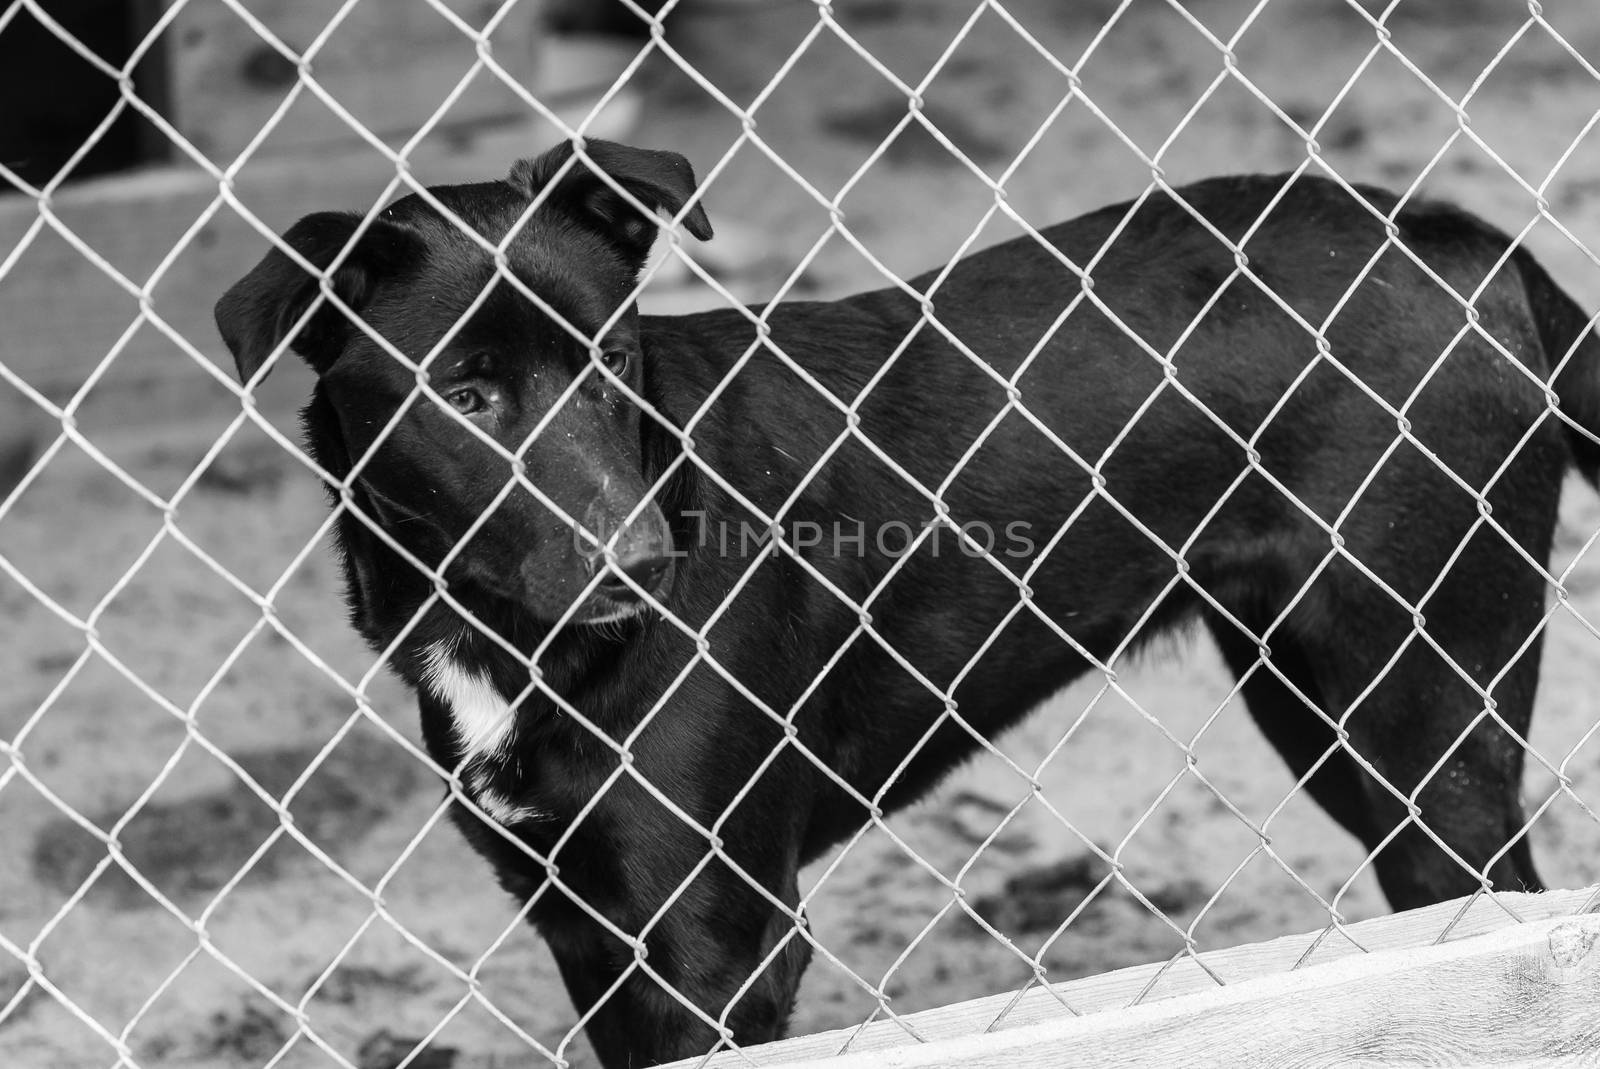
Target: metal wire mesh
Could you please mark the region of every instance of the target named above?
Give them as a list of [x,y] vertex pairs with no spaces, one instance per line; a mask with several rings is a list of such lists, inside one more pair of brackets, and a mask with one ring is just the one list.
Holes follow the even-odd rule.
[[[53,422],[50,441],[0,502],[0,526],[58,459],[77,450],[159,515],[156,529],[125,571],[85,612],[73,609],[0,551],[0,573],[81,638],[81,652],[61,667],[58,684],[1,740],[0,794],[27,784],[103,849],[99,861],[25,938],[0,929],[0,945],[27,975],[0,1010],[0,1027],[41,992],[102,1041],[106,1065],[146,1065],[162,1060],[139,1047],[148,1013],[196,961],[210,960],[292,1022],[281,1044],[262,1052],[261,1063],[287,1065],[314,1047],[331,1065],[354,1066],[361,1060],[344,1038],[330,1035],[315,1011],[337,972],[370,929],[386,929],[447,973],[460,996],[401,1057],[417,1056],[469,1007],[491,1014],[534,1056],[564,1065],[593,1010],[568,1024],[555,1041],[528,1031],[487,976],[541,895],[572,892],[555,864],[544,885],[464,965],[459,954],[436,950],[437,935],[395,914],[385,893],[453,805],[469,807],[503,841],[533,853],[477,803],[458,769],[438,765],[376,707],[387,657],[409,636],[410,627],[352,677],[284,620],[278,603],[291,582],[311,563],[340,515],[353,515],[379,540],[436,581],[417,619],[437,603],[450,606],[480,634],[529,666],[529,682],[520,695],[506,695],[504,717],[523,699],[540,694],[620,757],[595,799],[627,779],[694,830],[706,844],[679,895],[706,866],[719,863],[742,873],[738,860],[724,850],[719,832],[761,774],[786,751],[809,761],[817,773],[853,797],[864,815],[861,827],[811,879],[799,902],[789,904],[751,877],[748,881],[790,924],[763,967],[795,940],[810,944],[814,968],[836,971],[871,1002],[871,1013],[857,1022],[898,1021],[914,1037],[918,1029],[893,1004],[891,989],[903,965],[948,917],[966,917],[1015,957],[1028,979],[988,1027],[1003,1025],[1012,1006],[1029,990],[1051,991],[1059,978],[1045,960],[1098,897],[1121,890],[1165,927],[1178,946],[1168,961],[1205,961],[1196,933],[1251,863],[1265,858],[1297,891],[1316,903],[1330,931],[1344,931],[1346,893],[1370,868],[1373,854],[1350,871],[1330,896],[1322,882],[1307,881],[1296,855],[1274,836],[1278,814],[1301,792],[1317,765],[1261,818],[1232,803],[1200,752],[1201,739],[1257,673],[1270,674],[1299,693],[1271,657],[1272,638],[1321,573],[1338,562],[1389,593],[1416,624],[1412,637],[1395,655],[1414,641],[1449,663],[1483,701],[1468,732],[1487,720],[1513,737],[1555,786],[1532,804],[1523,831],[1559,802],[1571,802],[1592,820],[1588,802],[1575,789],[1571,768],[1600,720],[1560,752],[1546,755],[1499,716],[1492,691],[1513,662],[1485,686],[1430,635],[1422,608],[1444,580],[1444,570],[1420,598],[1406,599],[1345,545],[1338,518],[1330,523],[1260,463],[1260,437],[1287,401],[1287,394],[1254,434],[1242,435],[1185,384],[1174,363],[1175,353],[1231,281],[1250,280],[1303,330],[1317,351],[1312,365],[1340,372],[1394,421],[1391,445],[1350,497],[1353,503],[1378,477],[1382,464],[1403,445],[1433,459],[1440,474],[1474,498],[1480,513],[1450,560],[1480,531],[1518,545],[1488,504],[1488,492],[1513,457],[1484,486],[1466,482],[1412,433],[1409,408],[1444,364],[1444,352],[1410,399],[1395,405],[1357,377],[1328,338],[1328,326],[1385,252],[1399,252],[1449,295],[1463,311],[1460,337],[1477,337],[1546,397],[1546,410],[1529,426],[1525,442],[1549,420],[1586,432],[1558,408],[1550,387],[1479,323],[1474,304],[1482,290],[1461,293],[1404,245],[1393,212],[1379,209],[1329,161],[1320,141],[1338,106],[1374,61],[1391,59],[1409,71],[1455,117],[1455,127],[1401,191],[1401,204],[1417,199],[1434,166],[1458,143],[1471,143],[1521,194],[1526,213],[1514,236],[1519,245],[1542,224],[1568,240],[1591,265],[1600,260],[1552,206],[1552,186],[1598,122],[1595,112],[1544,175],[1526,176],[1473,127],[1472,109],[1481,87],[1524,39],[1537,36],[1555,44],[1598,85],[1600,72],[1583,49],[1569,42],[1537,1],[1463,94],[1450,94],[1396,44],[1389,20],[1398,3],[1375,11],[1349,0],[1349,9],[1371,28],[1371,47],[1320,116],[1292,115],[1256,84],[1235,49],[1273,0],[1258,0],[1228,37],[1219,36],[1179,0],[1165,4],[1213,48],[1220,65],[1168,134],[1153,150],[1140,145],[1099,103],[1081,72],[1133,1],[1106,7],[1101,28],[1079,56],[1059,56],[1032,31],[1025,9],[995,0],[974,2],[970,16],[919,79],[907,79],[885,64],[841,21],[832,5],[814,4],[814,23],[789,58],[747,102],[739,102],[680,53],[664,29],[679,0],[652,12],[623,0],[650,32],[632,60],[589,115],[574,126],[510,74],[496,56],[497,29],[526,12],[508,0],[479,24],[439,0],[427,0],[474,49],[476,59],[454,89],[398,148],[369,128],[318,81],[315,61],[342,23],[361,4],[376,0],[347,0],[332,12],[322,32],[302,48],[289,45],[240,0],[225,5],[297,73],[278,108],[233,160],[213,160],[136,92],[131,73],[187,6],[174,2],[119,68],[82,45],[34,0],[17,0],[0,12],[0,30],[25,15],[36,19],[121,90],[116,108],[52,181],[36,188],[0,162],[0,178],[31,200],[37,214],[0,265],[0,280],[26,269],[25,252],[42,234],[68,244],[137,305],[137,315],[68,400],[54,401],[1,358],[0,377]],[[771,533],[771,544],[856,615],[858,625],[829,667],[857,643],[872,644],[924,685],[945,709],[917,747],[954,726],[1011,776],[1018,789],[1017,803],[994,812],[977,845],[955,870],[928,862],[893,818],[886,817],[881,793],[865,797],[801,742],[794,718],[805,698],[786,708],[772,706],[723,664],[709,635],[760,562],[756,558],[721,608],[696,627],[668,613],[664,616],[696,648],[692,666],[712,670],[780,729],[782,741],[732,799],[722,818],[708,825],[684,809],[631,763],[630,746],[677,696],[670,688],[626,737],[615,738],[544,681],[537,667],[545,646],[528,657],[453,597],[441,574],[487,519],[486,511],[439,566],[416,559],[374,517],[360,515],[350,489],[412,404],[449,406],[428,381],[428,366],[450,341],[449,334],[419,363],[363,323],[340,299],[330,280],[337,264],[320,271],[285,244],[236,189],[236,180],[302,96],[314,97],[392,166],[392,174],[361,226],[371,226],[384,205],[405,192],[425,199],[498,262],[501,283],[560,321],[557,311],[506,267],[505,248],[480,237],[412,173],[412,155],[464,93],[481,78],[494,81],[573,141],[577,151],[562,173],[590,165],[582,146],[592,120],[648,63],[669,63],[739,123],[740,132],[719,159],[697,160],[703,185],[712,184],[739,153],[757,153],[813,202],[829,221],[812,246],[776,285],[769,303],[746,307],[671,226],[663,230],[669,249],[639,279],[636,298],[660,270],[677,263],[754,325],[757,340],[683,427],[676,427],[625,383],[614,383],[680,440],[683,452],[657,481],[655,491],[682,465],[693,465]],[[1089,650],[1033,603],[1029,580],[1073,520],[1050,537],[1038,564],[1019,575],[953,520],[945,496],[1006,414],[1021,417],[1082,469],[1094,485],[1092,500],[1111,507],[1173,562],[1168,590],[1185,589],[1248,635],[1260,654],[1190,733],[1176,733],[1125,684],[1127,657],[1160,599],[1109,657]],[[176,327],[158,291],[171,268],[218,216],[231,213],[324,280],[321,299],[344,312],[416,377],[416,387],[353,470],[341,479],[322,469],[258,406],[257,386],[283,357],[283,344],[252,382],[240,385],[215,360],[213,339],[194,336]],[[994,423],[970,445],[942,483],[926,486],[861,429],[860,408],[906,346],[888,356],[883,371],[853,401],[834,395],[771,337],[769,313],[800,290],[808,267],[829,243],[844,243],[924,310],[920,328],[935,331],[1006,395]],[[947,686],[926,678],[916,663],[877,630],[873,613],[899,564],[865,598],[847,594],[815,567],[795,544],[783,520],[832,455],[847,445],[864,448],[923,498],[969,555],[988,561],[1017,591],[1015,608]],[[941,321],[936,308],[944,273],[916,289],[876,252],[871,234],[857,231],[843,202],[873,168],[881,167],[896,136],[919,128],[992,196],[986,211],[957,244],[957,258],[978,246],[986,226],[1002,219],[1032,237],[1082,283],[1046,336],[1012,375],[1002,375]],[[1106,248],[1151,197],[1171,197],[1232,254],[1234,271],[1169,349],[1153,348],[1097,291],[1093,282],[1099,257],[1073,263],[1038,233],[1043,220],[1028,218],[1012,204],[1007,185],[1069,106],[1087,109],[1149,175],[1126,218],[1113,231]],[[1277,199],[1240,240],[1228,237],[1186,203],[1163,161],[1193,118],[1223,88],[1244,90],[1304,145],[1295,174],[1323,174],[1367,207],[1389,236],[1331,313],[1320,323],[1301,314],[1258,276],[1244,247]],[[56,208],[63,185],[76,165],[125,109],[137,112],[170,140],[185,164],[205,174],[215,193],[155,268],[143,278],[127,274],[75,231]],[[207,377],[227,392],[237,409],[186,478],[169,494],[155,491],[79,427],[79,415],[140,330],[161,334],[190,359],[189,373]],[[181,725],[183,739],[144,791],[104,828],[56,790],[38,770],[31,742],[61,696],[89,666],[110,667],[124,685]],[[243,433],[259,431],[342,498],[317,531],[267,583],[248,582],[210,545],[186,529],[183,514],[212,463]],[[121,838],[193,749],[205,751],[276,815],[276,824],[199,912],[186,908],[125,854]],[[763,509],[693,449],[696,429],[746,364],[759,355],[778,360],[804,385],[829,398],[845,426],[778,510]],[[366,904],[366,920],[329,953],[321,973],[293,990],[261,980],[256,969],[217,943],[209,926],[239,886],[282,840],[294,841]],[[175,700],[159,682],[160,666],[143,664],[101,640],[101,622],[156,553],[178,546],[254,607],[255,619],[189,700]],[[905,99],[904,113],[834,193],[827,193],[764,136],[757,115],[794,63],[821,38],[845,46]],[[1265,479],[1328,537],[1323,561],[1267,628],[1252,631],[1190,575],[1187,554],[1201,531],[1247,476]],[[276,636],[282,656],[302,658],[336,687],[353,709],[283,789],[272,789],[207,733],[206,703],[262,636]],[[401,749],[449,790],[407,841],[398,842],[385,871],[356,873],[302,827],[292,811],[296,799],[354,734],[373,729]],[[1047,340],[1081,306],[1097,309],[1163,370],[1162,383],[1100,456],[1081,456],[1032,411],[1018,383]],[[97,882],[118,869],[184,931],[188,949],[131,1015],[112,1020],[80,1004],[41,949]],[[1248,458],[1236,484],[1220,497],[1185,543],[1170,544],[1121,503],[1102,471],[1142,414],[1169,393],[1191,405]],[[1020,760],[965,719],[954,692],[1014,617],[1029,614],[1092,665],[1100,686],[1088,705],[1041,753]],[[1060,100],[1008,165],[993,172],[947,134],[924,105],[930,89],[980,18],[999,19],[1030,53],[1055,71]],[[1154,798],[1120,838],[1108,846],[1078,828],[1069,809],[1052,800],[1040,775],[1066,749],[1101,698],[1117,698],[1171,745],[1180,767],[1163,782],[1153,782]],[[1105,868],[1078,906],[1028,949],[973,906],[969,888],[974,873],[1027,807],[1039,809]],[[945,892],[943,905],[922,920],[882,974],[864,973],[830,944],[829,932],[811,930],[804,920],[815,896],[849,863],[869,836],[888,844]],[[1177,917],[1128,872],[1124,854],[1181,784],[1198,782],[1248,833],[1251,843],[1188,918]],[[1389,833],[1418,827],[1494,894],[1486,873],[1455,854],[1417,805],[1422,786],[1405,791],[1351,744],[1345,724],[1365,694],[1339,716],[1301,695],[1340,740],[1323,758],[1343,752],[1394,795],[1410,818]],[[677,894],[638,933],[620,930],[603,912],[588,914],[634,953],[612,989],[643,973],[735,1047],[738,1045],[721,1016],[683,997],[648,956],[652,928],[677,899]],[[1572,597],[1574,578],[1600,529],[1558,571],[1519,549],[1552,593],[1541,630],[1553,617],[1574,621],[1594,640],[1600,633]],[[522,460],[458,416],[514,471],[495,502],[528,493],[574,528],[583,526],[523,472]],[[599,364],[575,378],[562,403],[600,376]],[[940,523],[916,532],[910,549],[936,537]],[[598,354],[594,338],[565,323],[567,331]],[[1467,732],[1433,766],[1438,774]],[[632,193],[611,181],[616,193],[633,201]],[[730,1002],[757,980],[754,972]]]

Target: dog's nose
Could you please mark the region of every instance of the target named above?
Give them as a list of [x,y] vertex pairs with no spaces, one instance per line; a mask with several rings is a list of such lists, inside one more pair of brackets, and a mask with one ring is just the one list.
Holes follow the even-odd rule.
[[622,577],[623,573],[645,591],[655,592],[666,574],[670,563],[669,558],[648,550],[619,554],[614,562],[608,562],[597,589],[608,597],[619,600],[637,600],[637,593]]

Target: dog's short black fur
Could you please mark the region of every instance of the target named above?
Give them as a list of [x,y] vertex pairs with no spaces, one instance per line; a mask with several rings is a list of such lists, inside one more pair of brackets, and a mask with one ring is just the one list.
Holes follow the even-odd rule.
[[[1188,619],[1203,621],[1240,677],[1250,713],[1319,803],[1368,848],[1393,906],[1416,907],[1480,887],[1538,888],[1517,793],[1534,693],[1558,491],[1570,463],[1593,481],[1600,466],[1600,350],[1583,315],[1529,255],[1468,213],[1434,202],[1400,209],[1394,236],[1343,188],[1315,177],[1221,177],[1180,190],[1198,218],[1162,192],[1045,230],[967,257],[936,287],[930,309],[896,287],[828,303],[783,302],[763,314],[779,358],[743,311],[648,317],[625,305],[656,229],[631,198],[711,234],[682,157],[590,141],[585,162],[565,144],[495,182],[431,189],[433,199],[493,243],[528,216],[504,251],[510,273],[599,347],[580,344],[512,284],[495,278],[493,257],[419,195],[392,204],[353,242],[358,216],[315,213],[285,235],[344,303],[414,362],[464,322],[427,368],[433,389],[393,417],[418,378],[325,298],[313,277],[276,249],[217,304],[218,326],[248,380],[285,339],[320,375],[304,419],[309,448],[361,512],[338,518],[353,623],[418,692],[428,748],[482,810],[455,805],[457,822],[551,945],[607,1066],[643,1065],[710,1049],[720,1021],[742,1045],[780,1036],[810,950],[792,915],[798,869],[883,811],[917,799],[956,763],[1090,667]],[[934,493],[990,559],[938,524],[909,556],[899,550],[937,514]],[[532,653],[538,682],[504,734],[474,715],[528,691]],[[800,552],[757,553],[758,510],[781,523]],[[1478,322],[1515,360],[1468,328],[1465,309],[1398,244],[1475,305]],[[470,424],[520,457],[536,497]],[[1244,242],[1249,278],[1213,231]],[[449,599],[405,555],[443,571]],[[1381,214],[1396,207],[1389,193],[1358,189]],[[600,551],[554,509],[610,542]],[[646,937],[643,962],[614,932]],[[1062,257],[1093,268],[1090,293]]]

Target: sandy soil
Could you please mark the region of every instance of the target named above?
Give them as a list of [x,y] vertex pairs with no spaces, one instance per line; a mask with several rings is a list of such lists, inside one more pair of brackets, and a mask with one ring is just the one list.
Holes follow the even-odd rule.
[[[530,1065],[529,1039],[581,1066],[593,1063],[547,954],[455,833],[439,823],[439,783],[414,755],[415,711],[344,628],[315,480],[275,439],[250,426],[210,451],[238,408],[180,353],[152,380],[112,369],[83,412],[94,445],[162,499],[184,490],[167,515],[75,445],[64,446],[0,521],[0,553],[27,583],[0,570],[0,629],[12,679],[0,701],[0,736],[16,746],[0,788],[0,945],[34,952],[52,992],[0,952],[0,1062],[31,1067],[112,1065],[116,1052],[64,997],[149,1066],[376,1065],[447,1020],[420,1066]],[[829,210],[748,142],[713,177],[712,214],[757,249],[728,280],[740,297],[759,298],[786,284],[809,296],[850,292],[1015,232],[986,214],[995,197],[983,178],[1006,174],[1007,203],[1038,225],[1139,193],[1155,153],[1170,179],[1296,166],[1307,147],[1283,120],[1318,124],[1321,155],[1345,177],[1447,194],[1513,230],[1535,219],[1535,205],[1493,156],[1545,191],[1554,215],[1578,237],[1600,241],[1600,141],[1585,130],[1600,104],[1600,82],[1538,25],[1507,47],[1527,13],[1519,4],[1404,0],[1389,25],[1411,68],[1384,50],[1354,7],[1336,0],[1275,0],[1236,44],[1237,67],[1275,108],[1223,73],[1223,53],[1166,3],[1133,2],[1080,68],[1086,94],[1053,116],[1067,83],[1045,52],[1075,63],[1117,5],[1027,0],[1006,5],[1037,46],[991,9],[960,35],[970,0],[860,0],[836,5],[845,34],[898,78],[927,84],[924,113],[969,162],[914,127],[874,154],[905,110],[905,97],[840,34],[824,28],[768,95],[762,89],[818,24],[812,4],[687,10],[676,44],[732,101],[756,107],[754,133],[842,214],[875,263],[830,229]],[[1043,783],[1048,810],[1002,760],[985,756],[892,825],[910,851],[877,832],[810,874],[813,928],[837,960],[817,957],[800,995],[797,1033],[860,1023],[883,988],[897,1013],[1017,988],[1037,953],[1057,980],[1175,955],[1188,937],[1210,949],[1323,925],[1331,898],[1349,919],[1385,911],[1359,849],[1304,797],[1250,725],[1215,654],[1200,642],[1160,646],[1124,676],[1138,709],[1085,680],[999,744]],[[1569,613],[1552,617],[1526,795],[1531,809],[1553,799],[1533,831],[1535,852],[1552,886],[1600,882],[1600,827],[1576,799],[1600,802],[1600,762],[1586,736],[1600,721],[1594,637]],[[0,356],[56,399],[80,385],[105,350],[65,344],[71,324],[15,296],[45,289],[87,305],[103,285],[86,267],[45,279],[24,260],[0,285],[9,328]],[[681,150],[709,174],[743,129],[696,84],[659,58],[639,71],[645,106],[634,139]],[[502,173],[529,134],[493,129],[424,148],[417,170],[431,181]],[[222,355],[204,317],[227,278],[179,266],[157,302],[211,359]],[[372,160],[320,161],[315,173],[262,170],[296,195],[265,215],[335,206]],[[1557,276],[1592,307],[1600,297],[1600,271],[1546,222],[1530,238]],[[1546,0],[1547,19],[1590,64],[1600,64],[1600,12],[1579,0]],[[1558,551],[1564,568],[1600,525],[1596,495],[1576,484],[1568,495]],[[1253,5],[1235,0],[1194,0],[1194,22],[1227,39]],[[1569,584],[1578,611],[1600,620],[1600,560],[1578,559]],[[305,378],[285,368],[262,400],[283,435]],[[134,212],[118,220],[118,248],[167,247],[172,235]],[[1498,56],[1470,105],[1475,144],[1419,73],[1459,97]],[[1093,894],[1105,870],[1090,846],[1115,854],[1150,906],[1115,885]],[[942,873],[1016,944],[1008,948],[961,915]],[[649,295],[652,308],[684,308],[720,299],[706,290],[666,288]],[[248,264],[262,245],[224,218],[215,225]],[[271,595],[289,640],[271,629],[242,587]],[[37,594],[94,621],[93,643],[50,611]],[[1187,768],[1175,739],[1194,742],[1205,784]],[[84,822],[114,835],[130,878]],[[1273,857],[1232,809],[1269,828]],[[329,1054],[269,994],[302,1011]],[[293,836],[263,796],[286,800]],[[343,681],[361,683],[378,728]],[[1563,794],[1546,762],[1572,778]]]

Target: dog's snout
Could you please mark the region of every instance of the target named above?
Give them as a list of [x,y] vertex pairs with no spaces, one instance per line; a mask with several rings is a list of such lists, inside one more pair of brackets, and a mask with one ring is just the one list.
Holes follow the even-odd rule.
[[[654,595],[664,594],[671,579],[671,537],[663,515],[652,505],[616,535],[608,547],[590,543],[582,552],[589,574],[598,577],[597,592],[614,601],[630,602],[639,600],[638,589]],[[610,520],[605,502],[597,500],[586,512],[583,525],[599,537],[605,537],[617,527],[616,521]]]
[[611,560],[601,557],[595,563],[597,567],[604,567],[605,571],[597,588],[609,597],[620,599],[632,599],[636,597],[635,589],[622,577],[625,576],[646,591],[655,592],[666,577],[671,561],[666,555],[650,547],[638,547],[626,555],[619,553]]

